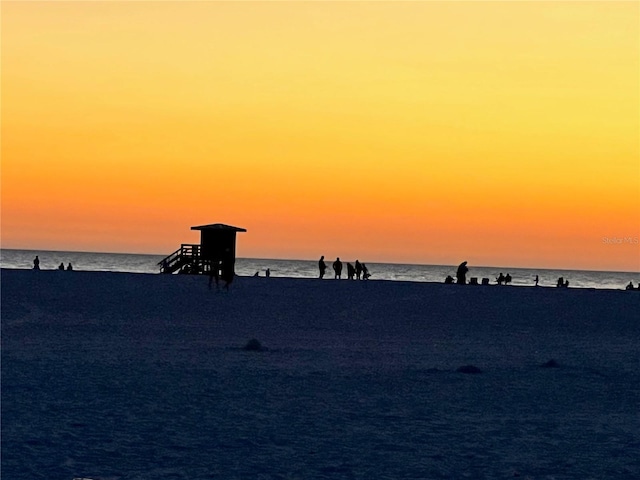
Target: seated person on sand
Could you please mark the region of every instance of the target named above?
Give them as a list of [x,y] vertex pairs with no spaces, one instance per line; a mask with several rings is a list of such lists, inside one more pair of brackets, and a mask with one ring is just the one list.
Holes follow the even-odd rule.
[[445,279],[444,283],[447,284],[453,284],[454,282],[454,278],[450,275],[448,275]]
[[61,263],[58,268],[58,270],[64,271],[65,269],[64,263]]
[[505,276],[504,281],[505,285],[511,283],[512,279],[511,275],[509,273]]
[[564,281],[563,277],[559,277],[557,281],[557,285],[555,286],[559,287],[563,287],[564,285]]
[[628,290],[633,290],[634,288],[634,286],[632,282],[630,281],[628,285],[627,285],[625,289]]
[[496,283],[497,281],[498,285],[502,285],[505,281],[505,277],[502,272],[501,272],[497,278],[496,279]]
[[68,271],[72,271],[73,269],[72,264],[70,263],[68,263],[66,270]]

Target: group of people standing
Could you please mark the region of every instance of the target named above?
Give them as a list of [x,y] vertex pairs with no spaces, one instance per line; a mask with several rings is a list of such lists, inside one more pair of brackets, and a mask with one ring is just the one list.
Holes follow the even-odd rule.
[[[367,280],[371,275],[366,265],[356,260],[355,262],[355,266],[350,263],[347,263],[347,278],[351,280],[354,279],[361,280],[359,279]],[[332,265],[335,275],[334,279],[341,279],[342,277],[343,263],[338,256]],[[327,265],[324,260],[325,256],[321,256],[318,263],[319,273],[319,277],[320,279],[324,278],[327,269]]]

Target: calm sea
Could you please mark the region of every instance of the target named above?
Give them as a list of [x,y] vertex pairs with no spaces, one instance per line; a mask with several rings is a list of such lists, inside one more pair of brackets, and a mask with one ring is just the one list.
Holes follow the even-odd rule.
[[[41,269],[56,269],[61,263],[73,265],[74,270],[95,271],[109,271],[159,274],[159,263],[165,255],[45,251],[1,249],[0,254],[0,264],[2,268],[31,269],[35,255],[39,256]],[[570,287],[610,289],[623,289],[631,281],[636,287],[640,279],[640,273],[538,269],[529,269],[505,267],[470,266],[468,277],[489,278],[493,285],[500,272],[511,274],[514,286],[532,286],[538,274],[540,286],[555,286],[557,279],[561,276],[570,281]],[[442,283],[447,275],[455,276],[456,266],[366,263],[372,275],[371,280],[386,280]],[[236,262],[236,273],[241,276],[252,276],[257,272],[263,277],[268,267],[273,277],[310,278],[317,278],[317,259],[302,260],[260,259],[239,258]],[[345,266],[342,274],[346,274],[346,261]]]

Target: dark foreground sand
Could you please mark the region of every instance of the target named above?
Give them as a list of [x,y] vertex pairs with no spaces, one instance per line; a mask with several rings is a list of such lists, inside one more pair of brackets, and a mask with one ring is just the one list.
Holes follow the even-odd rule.
[[[377,281],[364,282],[270,278],[238,278],[229,292],[207,289],[207,278],[114,273],[2,270],[2,478],[93,479],[226,478],[514,478],[574,479],[640,478],[640,292],[522,287],[505,288]],[[254,353],[241,349],[253,337],[267,349]],[[468,364],[483,371],[474,375],[455,371]],[[540,367],[553,358],[557,367]]]

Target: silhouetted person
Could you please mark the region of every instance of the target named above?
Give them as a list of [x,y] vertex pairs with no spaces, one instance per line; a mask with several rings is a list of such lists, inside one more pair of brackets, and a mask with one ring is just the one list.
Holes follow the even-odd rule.
[[444,283],[447,284],[453,284],[454,282],[454,278],[450,275],[448,275],[445,279]]
[[505,285],[511,283],[512,279],[511,275],[508,272],[504,279]]
[[565,280],[564,287],[567,288],[569,287],[569,281],[567,280]]
[[535,280],[535,286],[538,286],[539,282],[539,277],[540,276],[536,275]]
[[634,288],[634,286],[632,282],[630,281],[628,285],[626,286],[626,290],[633,290]]
[[363,274],[363,278],[364,280],[368,280],[371,275],[366,265],[367,264],[362,263]]
[[65,268],[64,263],[61,263],[58,268],[58,270],[63,270],[61,271],[65,270]]
[[505,277],[502,272],[501,272],[497,278],[496,279],[498,285],[502,285],[505,281]]
[[259,277],[259,271],[256,271],[254,275],[254,277]]
[[230,285],[234,278],[234,269],[233,262],[227,261],[222,261],[221,264],[221,279],[225,282],[224,287],[225,290],[229,290]]
[[563,287],[564,285],[564,281],[563,277],[559,277],[557,283],[557,287]]
[[36,254],[36,256],[33,261],[33,269],[36,270],[40,270],[40,261],[38,256]]
[[265,272],[265,275],[268,279],[270,276],[270,270],[268,267]]
[[466,284],[466,275],[468,272],[467,261],[463,261],[459,266],[456,272],[457,284]]
[[68,263],[66,270],[68,271],[72,271],[73,269],[72,264],[70,263]]
[[335,279],[340,279],[341,277],[342,267],[342,263],[339,258],[338,256],[336,260],[336,261],[333,262],[333,267],[335,274]]
[[355,271],[356,277],[359,281],[361,278],[362,270],[362,266],[360,262],[357,259],[355,262]]
[[220,288],[219,287],[220,269],[220,265],[218,261],[213,261],[211,267],[209,274],[209,281],[208,286],[210,290],[215,280],[216,289]]
[[321,256],[321,257],[318,263],[319,271],[319,278],[321,279],[324,277],[327,267],[326,263],[324,261],[324,256]]
[[350,280],[354,279],[355,274],[355,270],[354,266],[350,263],[347,263],[347,275]]

